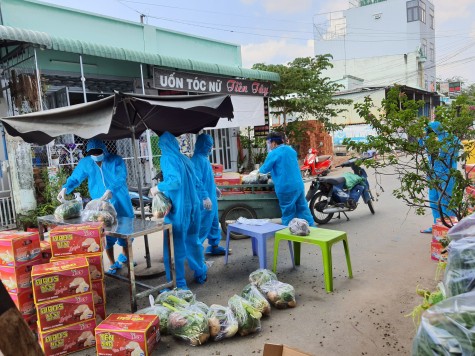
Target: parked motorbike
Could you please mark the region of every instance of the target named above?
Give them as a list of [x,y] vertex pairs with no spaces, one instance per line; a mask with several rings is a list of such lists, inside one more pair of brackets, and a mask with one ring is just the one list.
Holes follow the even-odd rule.
[[300,169],[301,169],[302,177],[306,178],[310,176],[326,176],[329,172],[331,168],[332,162],[332,156],[326,155],[318,156],[318,152],[315,148],[311,148],[308,152],[302,165]]
[[[142,196],[145,212],[151,213],[152,209],[152,203],[153,199],[151,196],[150,191],[153,186],[157,185],[159,181],[163,180],[163,175],[161,171],[157,175],[152,178],[153,184],[148,186],[142,187]],[[138,187],[129,187],[129,194],[134,210],[140,209],[140,200],[138,191]]]
[[312,215],[316,223],[321,224],[326,224],[332,219],[335,213],[339,213],[338,218],[342,212],[349,221],[346,212],[355,210],[361,197],[363,198],[364,203],[368,205],[369,210],[373,214],[375,213],[373,205],[374,199],[368,183],[366,170],[355,163],[359,160],[364,160],[368,158],[353,158],[335,167],[350,167],[355,174],[363,178],[363,182],[356,184],[351,190],[345,189],[346,181],[345,177],[318,177],[312,181],[311,185],[306,195]]

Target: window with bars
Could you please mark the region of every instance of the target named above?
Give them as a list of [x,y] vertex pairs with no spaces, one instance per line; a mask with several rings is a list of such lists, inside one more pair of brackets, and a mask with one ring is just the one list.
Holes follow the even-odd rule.
[[[412,0],[406,2],[407,14],[407,22],[422,21],[420,22],[426,23],[426,5],[423,1],[419,0]],[[432,19],[433,17],[433,11],[431,8],[432,12]]]

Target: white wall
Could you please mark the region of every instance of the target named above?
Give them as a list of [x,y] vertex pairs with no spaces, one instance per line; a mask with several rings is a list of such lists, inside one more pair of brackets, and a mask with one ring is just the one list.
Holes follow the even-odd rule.
[[373,102],[374,107],[371,111],[374,116],[379,117],[380,114],[379,109],[381,106],[381,102],[385,97],[385,89],[380,89],[376,90],[368,91],[363,91],[355,93],[351,93],[340,95],[333,97],[336,99],[349,99],[353,101],[353,103],[349,105],[345,106],[338,106],[345,109],[348,110],[342,113],[336,118],[332,119],[332,123],[343,125],[365,124],[364,119],[360,118],[353,106],[357,103],[364,103],[365,96],[370,96]]

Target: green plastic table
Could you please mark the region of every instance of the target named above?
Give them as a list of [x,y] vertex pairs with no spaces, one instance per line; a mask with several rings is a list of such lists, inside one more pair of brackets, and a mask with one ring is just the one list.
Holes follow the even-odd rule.
[[334,244],[340,241],[343,242],[345,252],[349,278],[353,277],[349,250],[346,232],[320,228],[310,227],[310,236],[299,236],[291,234],[288,228],[279,231],[275,233],[274,257],[273,268],[274,273],[276,272],[279,246],[280,240],[292,241],[294,246],[294,255],[295,265],[300,265],[300,261],[301,243],[304,243],[316,245],[320,247],[322,252],[324,272],[325,288],[327,292],[333,292],[332,258],[331,249]]

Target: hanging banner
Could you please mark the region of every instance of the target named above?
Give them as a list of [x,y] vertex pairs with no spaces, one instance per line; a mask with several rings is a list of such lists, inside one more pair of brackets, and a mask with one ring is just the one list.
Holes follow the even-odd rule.
[[190,92],[247,95],[269,97],[271,86],[270,82],[263,82],[225,77],[219,77],[175,71],[166,70],[154,67],[153,70],[153,87],[157,89],[168,90],[176,90]]
[[268,98],[264,98],[264,116],[265,124],[263,125],[258,126],[254,126],[254,136],[257,137],[266,137],[269,133],[270,129],[269,120],[269,100]]

